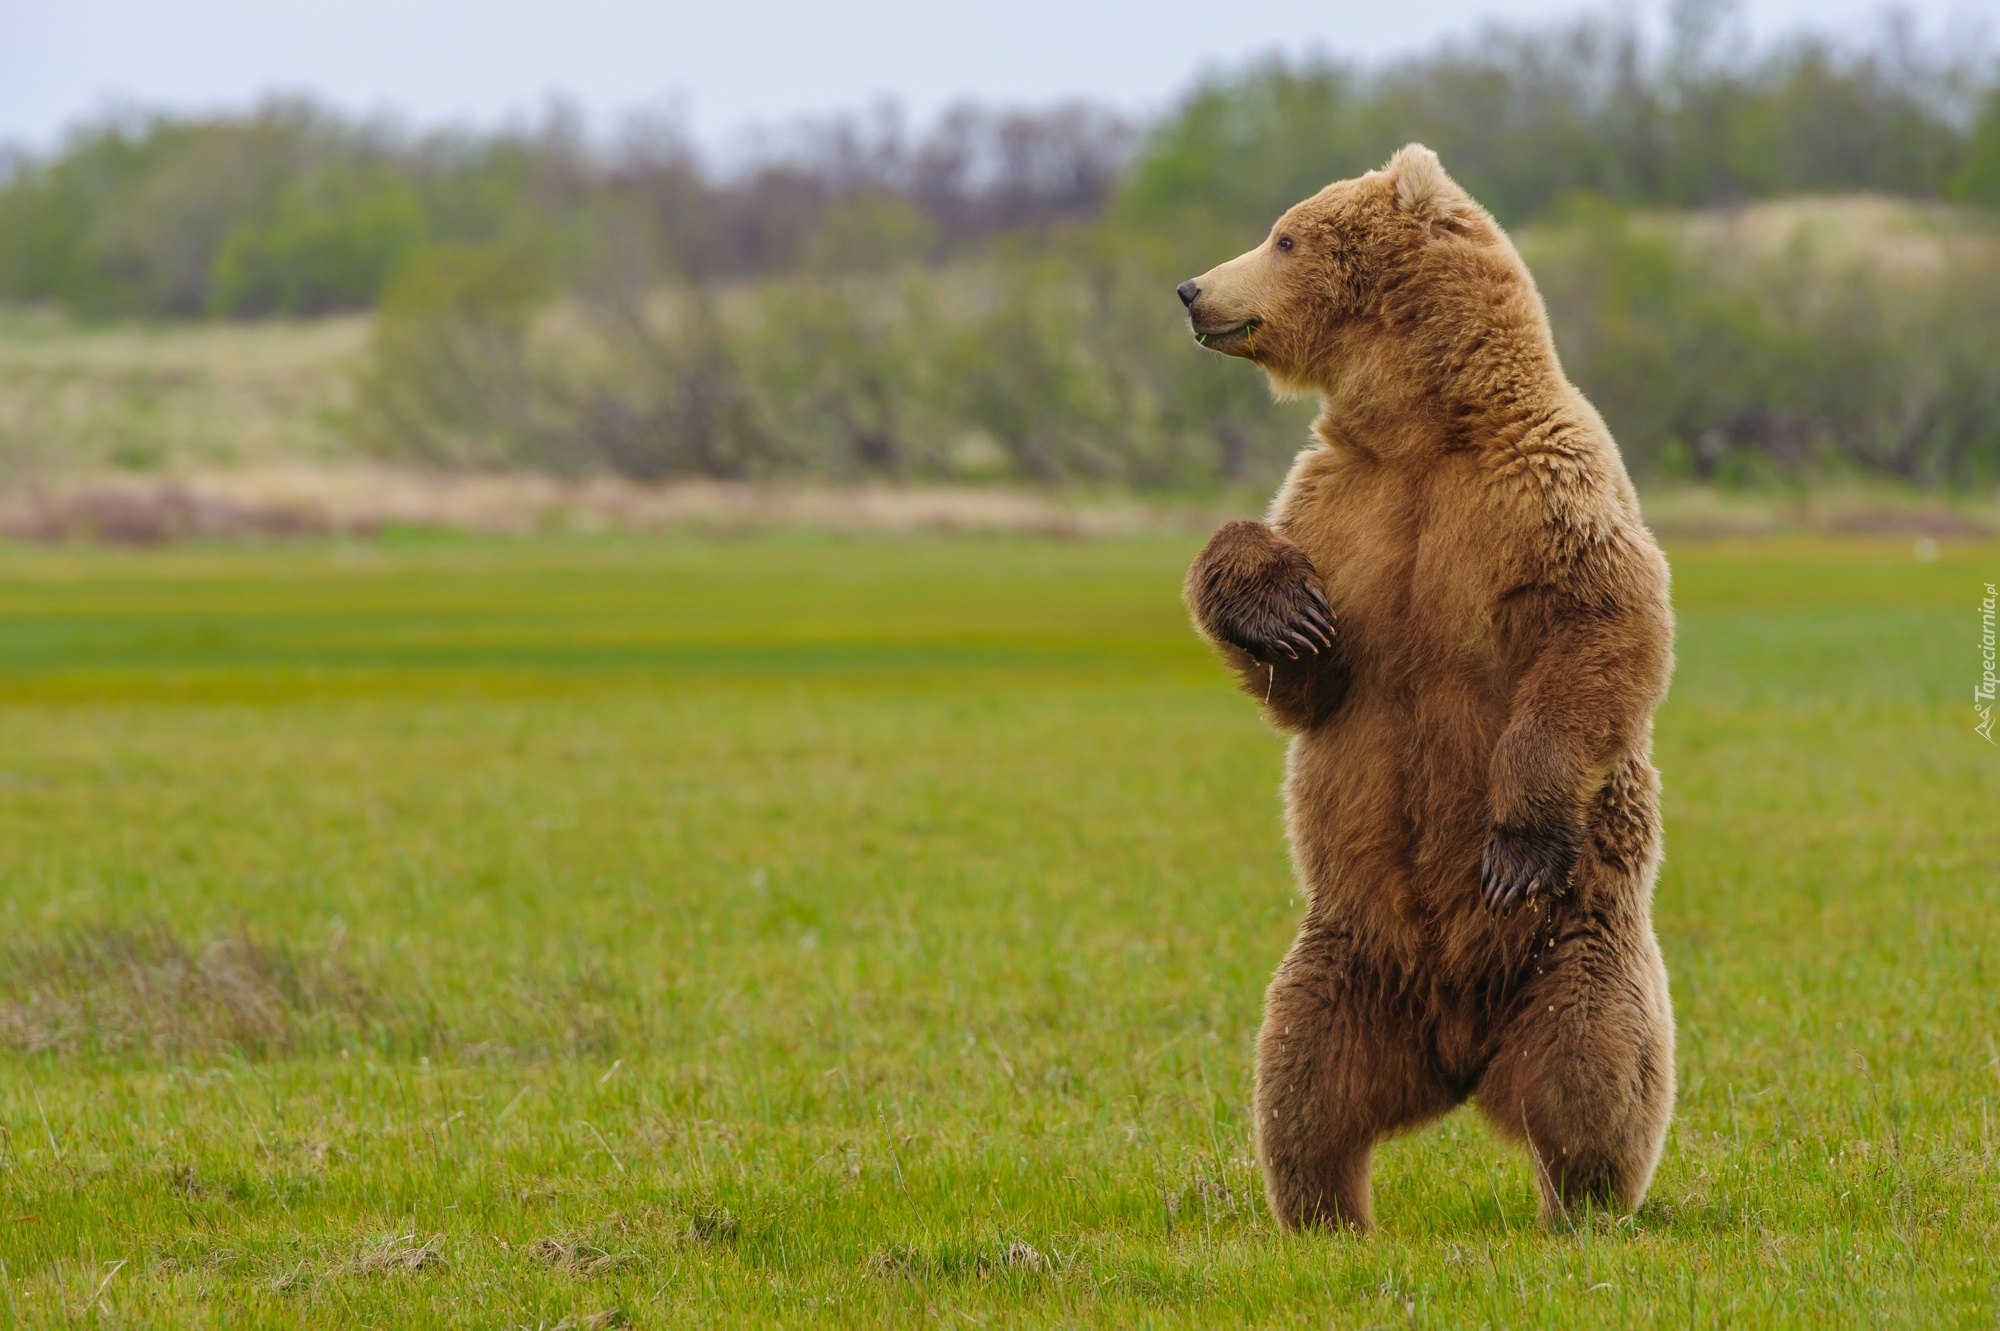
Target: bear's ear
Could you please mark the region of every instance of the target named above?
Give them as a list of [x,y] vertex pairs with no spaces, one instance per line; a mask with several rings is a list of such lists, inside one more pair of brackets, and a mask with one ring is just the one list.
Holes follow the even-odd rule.
[[1396,152],[1382,169],[1394,183],[1398,207],[1401,211],[1447,228],[1462,225],[1465,220],[1463,194],[1445,172],[1436,153],[1420,143],[1411,143]]

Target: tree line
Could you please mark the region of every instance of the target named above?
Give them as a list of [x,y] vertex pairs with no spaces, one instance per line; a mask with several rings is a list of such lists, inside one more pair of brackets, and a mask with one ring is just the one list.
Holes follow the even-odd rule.
[[533,129],[409,136],[386,124],[350,121],[310,103],[278,101],[245,115],[194,119],[128,115],[86,127],[49,160],[18,160],[0,188],[0,297],[57,303],[83,315],[196,316],[311,315],[375,305],[395,275],[428,248],[499,243],[550,280],[564,280],[606,253],[643,260],[660,280],[714,282],[905,260],[934,260],[982,236],[1095,217],[1111,194],[1127,159],[1132,129],[1113,113],[1081,103],[1020,112],[961,105],[913,135],[892,110],[794,127],[767,144],[761,162],[729,174],[709,168],[673,120],[634,118],[609,144],[592,141],[577,115],[556,107]]
[[[637,119],[605,138],[558,111],[530,130],[414,135],[291,102],[228,118],[119,118],[88,127],[46,159],[15,159],[0,188],[0,299],[58,304],[83,317],[258,317],[377,307],[375,353],[363,375],[363,430],[372,448],[429,465],[668,475],[885,477],[1198,486],[1264,480],[1298,444],[1302,415],[1269,402],[1252,376],[1187,351],[1172,282],[1254,242],[1283,206],[1420,138],[1523,240],[1542,279],[1573,376],[1602,401],[1637,470],[1710,476],[1843,469],[1964,483],[2000,475],[1999,282],[1986,211],[2000,202],[2000,88],[1985,55],[1933,54],[1892,23],[1864,41],[1800,35],[1760,49],[1738,41],[1716,0],[1680,0],[1662,42],[1618,18],[1496,29],[1387,65],[1277,59],[1209,77],[1148,126],[1083,103],[1016,111],[963,105],[917,127],[889,108],[772,131],[726,170],[704,157],[671,120]],[[1730,227],[1664,217],[1805,195],[1899,196],[1901,211],[1823,209]]]

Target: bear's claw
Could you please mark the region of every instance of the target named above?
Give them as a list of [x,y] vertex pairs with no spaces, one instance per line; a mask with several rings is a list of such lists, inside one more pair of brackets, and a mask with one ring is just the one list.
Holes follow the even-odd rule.
[[1307,654],[1314,656],[1331,647],[1335,633],[1329,614],[1320,608],[1324,594],[1301,574],[1292,582],[1264,587],[1265,598],[1278,604],[1266,604],[1242,615],[1238,623],[1227,622],[1238,617],[1229,615],[1219,627],[1224,637],[1266,664],[1280,652],[1295,662]]
[[1557,833],[1495,826],[1489,830],[1483,852],[1480,881],[1483,904],[1496,915],[1504,915],[1522,903],[1533,899],[1547,887],[1552,893],[1566,889],[1578,857],[1576,838],[1566,831]]
[[1249,653],[1261,663],[1268,663],[1280,653],[1295,662],[1307,654],[1314,656],[1331,647],[1335,631],[1329,621],[1314,605],[1303,606],[1287,606],[1281,611],[1245,616],[1247,623],[1218,625],[1222,637]]

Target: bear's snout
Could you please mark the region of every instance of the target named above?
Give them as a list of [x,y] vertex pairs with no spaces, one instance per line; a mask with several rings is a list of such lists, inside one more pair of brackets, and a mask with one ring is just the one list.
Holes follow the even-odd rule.
[[1177,286],[1176,291],[1185,307],[1191,307],[1200,294],[1200,288],[1195,280],[1191,279],[1181,283]]

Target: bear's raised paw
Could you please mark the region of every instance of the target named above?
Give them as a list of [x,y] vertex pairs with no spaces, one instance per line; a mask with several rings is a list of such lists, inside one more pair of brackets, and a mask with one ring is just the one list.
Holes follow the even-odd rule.
[[1190,568],[1185,590],[1187,602],[1200,627],[1211,638],[1244,651],[1263,664],[1316,656],[1333,645],[1335,620],[1317,572],[1306,553],[1259,522],[1235,521],[1220,527]]

